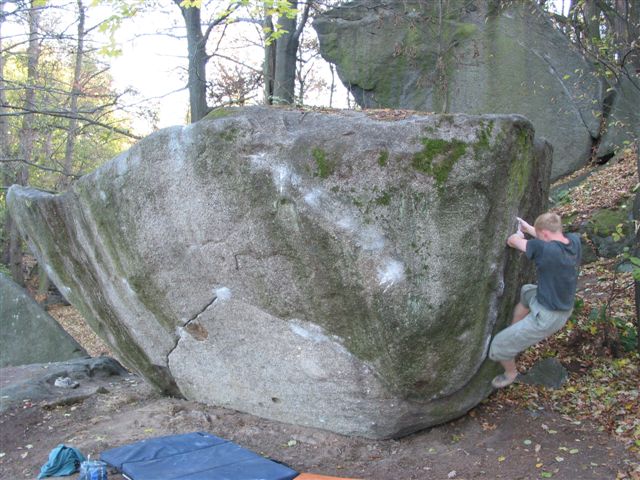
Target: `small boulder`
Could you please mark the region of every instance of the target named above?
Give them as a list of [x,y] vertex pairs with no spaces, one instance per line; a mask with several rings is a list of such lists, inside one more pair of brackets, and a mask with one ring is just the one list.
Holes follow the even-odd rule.
[[34,300],[30,297],[26,291],[5,275],[0,273],[0,367],[22,365],[34,363],[56,362],[87,356],[87,352]]
[[566,369],[556,358],[547,358],[537,362],[526,374],[522,374],[518,376],[518,382],[533,385],[540,385],[554,389],[558,389],[568,380],[568,374]]

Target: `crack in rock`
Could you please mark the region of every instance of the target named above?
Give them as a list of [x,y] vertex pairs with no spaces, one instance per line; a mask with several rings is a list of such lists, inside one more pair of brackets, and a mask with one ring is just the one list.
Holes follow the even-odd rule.
[[186,330],[198,340],[205,340],[208,336],[208,332],[202,327],[189,329],[190,324],[195,321],[214,304],[219,297],[216,293],[211,301],[204,306],[199,312],[185,322],[182,326],[177,328],[177,330],[174,344],[167,354],[167,365],[169,365],[169,358],[178,346],[181,338],[182,338],[182,331]]
[[201,325],[194,323],[209,309],[218,301],[223,302],[231,299],[232,293],[230,289],[226,287],[220,287],[215,289],[214,290],[214,295],[211,301],[204,306],[201,310],[189,319],[181,326],[176,329],[176,336],[174,345],[167,354],[167,365],[169,365],[169,359],[171,355],[176,349],[185,331],[198,341],[205,341],[208,337],[208,331]]

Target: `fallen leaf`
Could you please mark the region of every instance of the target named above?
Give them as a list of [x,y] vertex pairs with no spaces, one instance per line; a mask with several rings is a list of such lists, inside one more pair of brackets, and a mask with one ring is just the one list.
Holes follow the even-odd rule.
[[29,452],[25,452],[21,454],[21,458],[24,459],[27,457]]
[[569,450],[570,455],[571,454],[575,454],[579,453],[579,449],[574,449],[576,448]]
[[527,439],[522,442],[526,445],[531,445],[532,443],[532,441],[528,439]]
[[454,470],[448,473],[448,478],[455,478],[457,474],[458,473]]
[[543,463],[538,463],[534,466],[536,466],[536,468],[541,468],[543,465]]
[[496,424],[492,424],[487,422],[483,422],[481,425],[483,430],[488,431],[496,430],[497,426]]
[[555,460],[558,462],[563,462],[564,460],[564,458],[559,456],[555,457]]
[[554,475],[550,472],[541,472],[541,474],[540,474],[542,478],[550,478]]
[[297,441],[292,439],[287,442],[287,446],[292,447],[296,445],[297,445]]
[[535,451],[536,453],[540,452],[541,448],[541,445],[540,444],[536,444],[535,447]]
[[506,459],[506,457],[504,456],[499,456],[498,458],[498,462],[504,462]]

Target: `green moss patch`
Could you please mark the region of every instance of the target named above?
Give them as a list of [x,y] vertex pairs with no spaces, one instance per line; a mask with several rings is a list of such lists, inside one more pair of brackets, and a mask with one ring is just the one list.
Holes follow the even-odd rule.
[[533,132],[528,129],[521,128],[516,133],[516,146],[515,157],[513,161],[509,176],[508,198],[510,203],[518,202],[524,194],[530,179],[533,161]]
[[389,192],[385,192],[374,201],[378,205],[388,206],[390,204],[391,200],[391,196]]
[[378,164],[382,167],[386,166],[388,162],[389,156],[389,152],[386,150],[384,150],[380,152],[378,159]]
[[480,148],[485,149],[489,147],[494,125],[494,121],[491,120],[483,124],[482,128],[478,131],[478,139],[477,146]]
[[625,209],[621,209],[617,210],[613,209],[601,209],[594,213],[588,223],[588,229],[597,235],[605,237],[609,236],[615,232],[618,225],[623,224],[623,230],[626,225],[628,213]]
[[327,153],[322,149],[314,146],[311,153],[316,165],[316,169],[314,175],[319,177],[325,179],[334,173],[335,167],[335,163],[327,157]]
[[465,154],[467,147],[467,143],[457,140],[450,141],[439,139],[422,138],[421,142],[425,148],[415,154],[412,160],[412,166],[417,170],[433,177],[439,186],[446,182],[453,167],[460,157]]
[[207,114],[207,115],[203,118],[209,120],[227,117],[234,113],[239,109],[230,107],[222,107],[214,109]]

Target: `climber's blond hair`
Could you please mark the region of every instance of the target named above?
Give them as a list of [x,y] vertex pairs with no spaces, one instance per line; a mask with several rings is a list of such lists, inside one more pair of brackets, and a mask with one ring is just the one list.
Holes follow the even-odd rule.
[[562,222],[560,216],[555,213],[549,212],[542,214],[536,218],[534,225],[535,230],[547,230],[551,232],[557,233],[562,232]]

